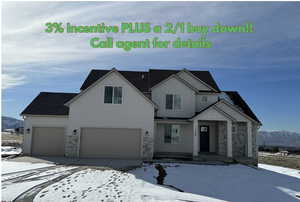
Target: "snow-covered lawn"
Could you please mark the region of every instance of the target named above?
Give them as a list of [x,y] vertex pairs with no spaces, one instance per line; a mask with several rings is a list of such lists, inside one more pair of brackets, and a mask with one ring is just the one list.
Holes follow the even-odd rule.
[[[299,199],[295,196],[297,192],[300,192],[300,171],[289,169],[289,173],[287,169],[284,170],[280,167],[275,169],[276,166],[272,166],[272,170],[276,170],[276,172],[265,170],[270,168],[270,166],[262,165],[265,169],[256,169],[241,165],[218,166],[202,165],[174,164],[164,164],[167,174],[165,181],[165,184],[172,185],[187,192],[213,198],[227,201],[260,202],[270,201],[274,202],[278,201],[279,202],[299,201]],[[142,168],[130,172],[138,178],[154,184],[157,180],[152,176],[157,176],[157,172],[153,165],[148,165]],[[288,174],[294,175],[293,177],[286,175]],[[280,174],[280,172],[284,172],[284,174]]]
[[113,170],[104,171],[88,169],[74,174],[64,179],[63,180],[48,187],[43,190],[35,197],[34,202],[61,201],[61,202],[68,201],[86,201],[90,202],[107,201],[135,202],[138,201],[178,201],[219,202],[223,202],[220,200],[214,199],[204,196],[187,193],[183,193],[171,190],[160,186],[154,185],[143,180],[136,179],[134,175]]
[[17,155],[21,153],[22,151],[23,150],[19,147],[5,146],[1,146],[1,154],[2,156]]
[[[154,166],[149,164],[144,164],[144,166],[126,173],[113,170],[104,170],[87,169],[79,171],[55,183],[48,185],[40,191],[34,198],[34,202],[45,201],[121,201],[125,202],[138,201],[184,201],[219,202],[223,201],[250,202],[264,202],[268,201],[277,202],[288,202],[299,201],[300,199],[295,196],[297,192],[300,192],[300,171],[270,165],[260,164],[258,169],[240,165],[219,166],[205,165],[173,164],[161,164],[165,167],[167,174],[164,184],[175,186],[185,192],[179,192],[165,186],[156,185],[156,177],[158,173]],[[15,182],[11,184],[7,183],[2,184],[2,200],[11,200],[31,187],[52,179],[58,176],[63,172],[72,168],[66,167],[64,168],[57,168],[30,176],[28,181]],[[27,163],[5,162],[6,163],[16,164],[10,167],[23,167]],[[33,169],[27,164],[27,169]],[[2,180],[8,180],[3,175]],[[33,167],[37,164],[31,164]]]
[[54,166],[54,164],[38,163],[32,163],[22,162],[18,162],[2,161],[1,164],[1,173],[4,174],[16,172],[29,170],[31,169],[35,169],[45,167]]
[[266,164],[259,164],[258,167],[264,169],[272,171],[283,174],[298,178],[300,179],[300,170],[293,169],[277,166],[270,165]]

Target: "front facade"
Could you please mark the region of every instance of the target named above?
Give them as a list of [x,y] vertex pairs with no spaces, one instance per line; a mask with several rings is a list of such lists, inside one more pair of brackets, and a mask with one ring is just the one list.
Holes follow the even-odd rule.
[[212,154],[232,158],[248,158],[257,161],[256,135],[260,122],[237,92],[229,91],[221,91],[209,72],[205,71],[173,70],[162,70],[152,69],[146,72],[119,71],[114,69],[111,70],[92,70],[82,85],[79,93],[59,93],[41,92],[21,114],[24,118],[25,123],[24,130],[24,153],[31,155],[61,156],[87,158],[150,159],[161,154],[168,155],[180,154],[189,155],[195,158],[205,154]]

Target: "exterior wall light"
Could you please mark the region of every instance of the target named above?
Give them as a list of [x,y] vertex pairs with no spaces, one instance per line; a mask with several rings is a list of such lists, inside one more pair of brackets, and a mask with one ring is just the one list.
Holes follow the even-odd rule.
[[26,131],[27,134],[30,134],[30,128],[27,128]]
[[75,128],[73,131],[73,135],[76,135],[77,131]]

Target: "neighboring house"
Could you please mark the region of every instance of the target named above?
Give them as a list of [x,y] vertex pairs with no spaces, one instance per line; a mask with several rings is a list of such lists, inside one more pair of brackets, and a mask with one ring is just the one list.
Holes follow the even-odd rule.
[[256,133],[261,123],[238,93],[234,91],[221,91],[208,71],[172,70],[151,69],[147,72],[127,71],[119,71],[113,68],[112,70],[92,70],[80,88],[80,93],[63,93],[41,92],[26,108],[21,114],[24,118],[25,127],[24,154],[75,157],[90,158],[88,157],[109,158],[140,159],[150,159],[159,154],[186,154],[196,158],[202,154],[211,154],[233,158],[248,158],[257,161]]

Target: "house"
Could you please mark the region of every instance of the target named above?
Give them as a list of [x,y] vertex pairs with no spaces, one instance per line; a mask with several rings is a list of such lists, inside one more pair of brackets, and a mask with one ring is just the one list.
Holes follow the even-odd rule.
[[24,129],[25,137],[23,150],[25,154],[34,155],[60,156],[86,158],[150,159],[162,153],[167,155],[180,154],[190,155],[196,158],[204,154],[212,154],[232,158],[248,158],[257,162],[257,152],[256,135],[261,123],[238,93],[234,91],[221,91],[209,71],[172,70],[152,69],[148,71],[120,71],[114,68],[110,70],[92,70],[82,85],[79,93],[64,93],[42,92],[31,102],[21,114],[25,123]]

